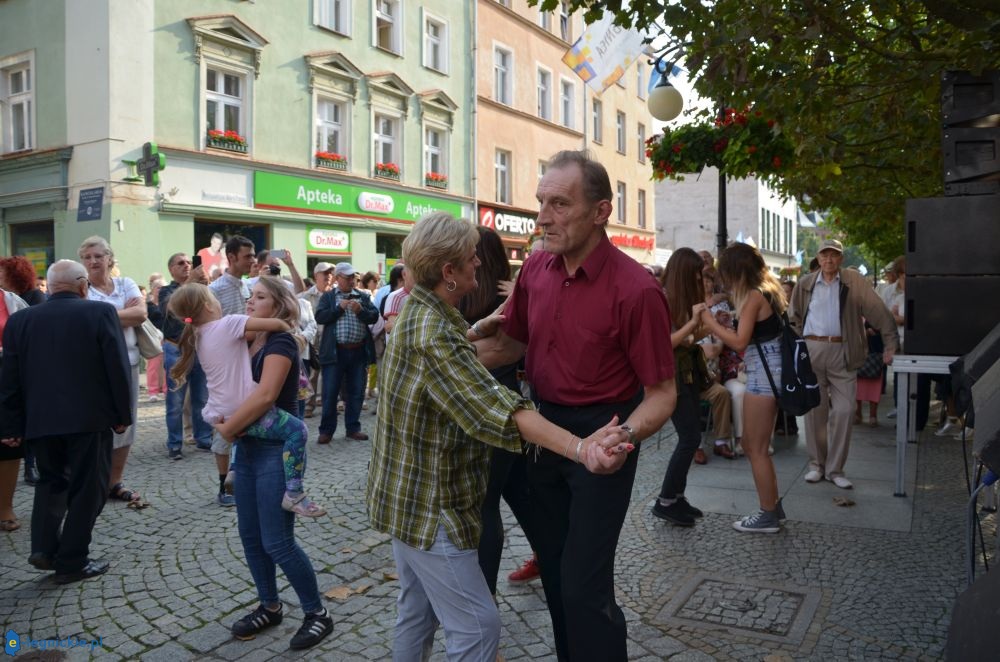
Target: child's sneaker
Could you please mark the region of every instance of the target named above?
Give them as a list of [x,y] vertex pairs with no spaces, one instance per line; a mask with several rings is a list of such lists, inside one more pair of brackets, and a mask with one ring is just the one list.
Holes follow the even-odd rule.
[[282,508],[288,511],[307,517],[318,517],[326,514],[326,510],[308,498],[304,493],[293,496],[286,492],[283,497],[282,502]]

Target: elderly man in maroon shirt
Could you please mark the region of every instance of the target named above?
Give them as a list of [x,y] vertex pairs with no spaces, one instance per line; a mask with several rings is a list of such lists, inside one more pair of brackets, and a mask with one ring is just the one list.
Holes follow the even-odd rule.
[[556,153],[536,190],[540,208],[537,224],[544,234],[544,250],[526,260],[505,310],[502,331],[494,333],[497,318],[481,322],[472,330],[481,360],[489,367],[511,363],[525,355],[527,378],[538,394],[541,415],[582,437],[591,433],[617,415],[637,448],[613,476],[590,475],[562,456],[542,449],[529,467],[529,482],[540,522],[531,544],[538,554],[559,660],[627,660],[626,623],[614,595],[614,558],[620,532],[628,507],[639,454],[639,442],[661,428],[676,404],[673,357],[669,339],[669,312],[664,294],[639,264],[611,245],[605,230],[612,208],[612,190],[606,169],[582,152]]

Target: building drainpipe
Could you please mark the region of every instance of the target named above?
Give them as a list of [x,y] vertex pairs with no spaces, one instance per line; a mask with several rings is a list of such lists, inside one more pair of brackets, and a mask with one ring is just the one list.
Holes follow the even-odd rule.
[[471,16],[472,26],[468,33],[471,37],[471,90],[470,99],[471,103],[472,143],[470,173],[471,196],[473,200],[472,207],[472,221],[474,225],[478,225],[478,120],[477,81],[478,8],[479,0],[472,2],[472,12]]

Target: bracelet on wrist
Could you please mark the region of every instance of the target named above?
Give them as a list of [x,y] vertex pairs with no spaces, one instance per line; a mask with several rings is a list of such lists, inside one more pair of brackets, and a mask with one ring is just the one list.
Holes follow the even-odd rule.
[[580,439],[577,445],[575,455],[575,460],[577,463],[581,463],[580,453],[585,440]]
[[577,438],[575,435],[571,435],[571,436],[565,448],[563,453],[564,457],[569,458],[568,452],[573,442],[573,440]]

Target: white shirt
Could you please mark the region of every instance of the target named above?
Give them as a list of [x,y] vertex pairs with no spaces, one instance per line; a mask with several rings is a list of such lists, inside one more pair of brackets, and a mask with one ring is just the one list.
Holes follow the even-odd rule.
[[840,293],[841,281],[838,273],[832,282],[827,282],[821,273],[817,276],[810,301],[803,331],[803,335],[827,336],[842,336],[840,313]]
[[[110,303],[118,310],[123,310],[127,301],[134,298],[143,297],[136,284],[132,279],[125,277],[116,277],[111,279],[114,286],[113,292],[107,294],[92,286],[88,286],[87,300]],[[123,333],[129,357],[130,365],[134,366],[139,363],[139,353],[136,334],[134,327],[123,327]]]

